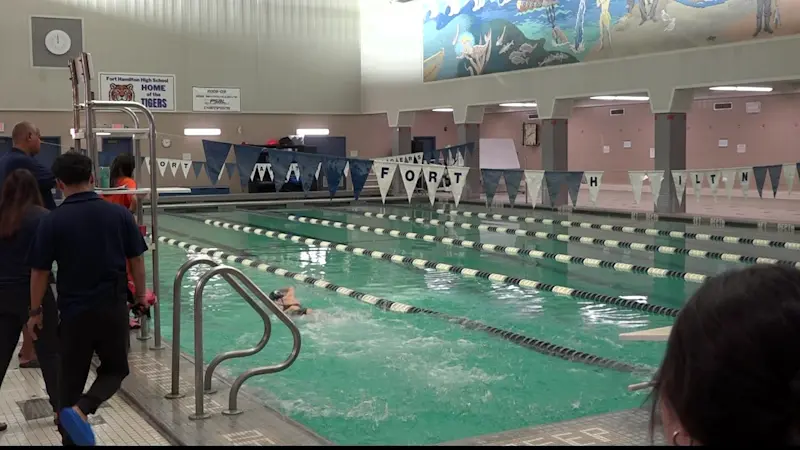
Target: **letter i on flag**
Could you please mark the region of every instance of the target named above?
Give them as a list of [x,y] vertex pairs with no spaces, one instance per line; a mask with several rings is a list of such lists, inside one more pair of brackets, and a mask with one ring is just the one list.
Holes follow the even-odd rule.
[[672,176],[677,198],[678,204],[681,205],[685,194],[687,179],[688,175],[686,171],[672,171]]
[[[584,174],[585,180],[589,190],[589,194],[590,202],[596,206],[602,180],[603,172],[599,172],[585,172]],[[535,198],[531,201],[535,204]]]

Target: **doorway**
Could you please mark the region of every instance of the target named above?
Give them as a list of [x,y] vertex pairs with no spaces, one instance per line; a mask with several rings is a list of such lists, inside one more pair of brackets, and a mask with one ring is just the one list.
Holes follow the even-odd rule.
[[433,159],[439,158],[436,154],[436,136],[415,136],[412,140],[412,153],[422,152],[425,161],[429,162]]
[[[132,138],[128,137],[116,138],[102,138],[101,151],[98,155],[100,167],[110,167],[115,158],[119,155],[124,153],[131,154],[133,153],[133,143]],[[135,164],[139,164],[138,160]]]

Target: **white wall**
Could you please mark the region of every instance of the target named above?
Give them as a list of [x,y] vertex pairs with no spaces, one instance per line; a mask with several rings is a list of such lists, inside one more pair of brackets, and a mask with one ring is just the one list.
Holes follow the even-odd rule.
[[360,65],[358,0],[0,0],[0,56],[0,110],[63,110],[71,108],[68,74],[65,69],[33,69],[30,62],[29,15],[80,17],[84,19],[84,48],[93,54],[96,72],[175,74],[176,78],[178,111],[192,111],[191,86],[212,87],[237,87],[242,89],[242,110],[250,112],[360,113]]

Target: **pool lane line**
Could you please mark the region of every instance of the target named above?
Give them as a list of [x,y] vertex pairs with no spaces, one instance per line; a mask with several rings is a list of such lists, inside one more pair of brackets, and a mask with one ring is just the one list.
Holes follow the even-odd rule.
[[547,225],[557,225],[568,227],[599,230],[635,234],[693,240],[745,245],[751,245],[759,247],[776,248],[782,248],[792,250],[800,250],[800,242],[788,242],[732,236],[662,230],[647,228],[602,224],[587,222],[566,221],[538,218],[527,216],[505,215],[481,212],[462,211],[454,210],[437,209],[436,213],[442,215],[452,215],[466,217],[476,217],[481,219],[500,220],[514,222],[535,223]]
[[682,255],[696,258],[722,260],[728,262],[755,264],[771,264],[788,266],[800,269],[800,262],[761,257],[746,256],[732,253],[725,253],[658,245],[579,236],[532,231],[523,229],[502,227],[486,225],[476,225],[468,223],[433,219],[429,220],[391,214],[363,212],[361,214],[367,217],[386,218],[393,220],[401,220],[406,222],[427,223],[434,225],[443,225],[451,228],[474,229],[496,233],[566,242],[575,242],[583,244],[602,246],[612,248],[629,249],[646,252],[655,252],[673,255]]
[[[706,275],[696,273],[676,271],[672,270],[590,258],[579,257],[563,254],[490,244],[433,235],[421,235],[417,233],[406,233],[399,230],[388,230],[390,235],[397,233],[401,237],[413,240],[421,239],[452,246],[456,246],[494,253],[502,253],[514,256],[526,256],[534,259],[553,260],[563,264],[579,264],[587,267],[611,269],[618,272],[640,274],[656,278],[675,278],[694,283],[703,283],[707,279]],[[470,226],[459,226],[457,222],[421,219],[407,216],[388,215],[380,213],[362,212],[365,217],[394,220],[398,220],[411,223],[447,226],[453,228],[473,228],[471,224],[462,224]],[[360,231],[369,231],[378,234],[383,234],[386,230],[382,228],[374,228],[355,224]],[[375,231],[381,229],[381,233]]]
[[[206,219],[205,224],[217,227],[265,237],[309,245],[315,245],[325,248],[331,248],[340,252],[354,254],[360,256],[368,256],[374,259],[389,261],[399,265],[410,266],[422,269],[428,268],[443,272],[453,273],[468,277],[484,278],[492,281],[516,286],[539,289],[543,286],[554,286],[552,292],[557,294],[562,290],[569,290],[573,292],[583,292],[564,287],[549,285],[533,280],[508,276],[503,274],[495,273],[428,260],[361,248],[342,243],[321,240],[301,235],[295,235],[274,230],[259,228],[254,226]],[[589,296],[580,298],[602,303],[673,317],[677,316],[678,310],[673,308],[637,302],[632,300],[586,292]],[[566,296],[575,296],[568,293]]]
[[164,236],[159,236],[159,242],[186,250],[237,263],[243,266],[289,278],[314,286],[326,289],[352,298],[387,311],[409,314],[423,314],[437,317],[457,324],[467,329],[482,331],[538,353],[574,362],[578,362],[624,372],[652,372],[651,368],[613,360],[583,352],[484,324],[478,321],[413,306],[370,295],[326,281],[307,276],[270,265],[260,260],[242,257],[216,250],[212,250]]

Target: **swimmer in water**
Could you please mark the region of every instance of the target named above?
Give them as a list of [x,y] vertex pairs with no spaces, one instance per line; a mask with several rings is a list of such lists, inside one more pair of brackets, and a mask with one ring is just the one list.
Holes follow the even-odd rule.
[[311,308],[304,308],[296,298],[294,294],[295,292],[293,287],[288,287],[271,292],[269,295],[270,300],[274,302],[278,306],[283,308],[283,312],[290,316],[297,316],[306,315],[312,313]]

